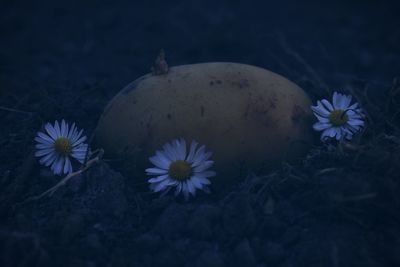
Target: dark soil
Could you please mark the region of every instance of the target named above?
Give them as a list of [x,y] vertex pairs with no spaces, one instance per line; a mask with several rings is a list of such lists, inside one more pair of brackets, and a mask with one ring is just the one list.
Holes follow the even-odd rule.
[[[241,1],[142,1],[12,1],[0,3],[0,256],[0,266],[288,266],[400,266],[400,80],[395,77],[400,76],[400,10],[394,1],[303,2],[283,0],[276,3]],[[321,144],[316,136],[316,144],[300,164],[293,165],[285,163],[271,172],[243,177],[242,182],[222,192],[212,192],[187,202],[168,196],[161,198],[135,183],[135,177],[122,176],[107,158],[80,176],[75,177],[52,196],[36,200],[26,200],[45,191],[61,179],[39,165],[34,156],[34,136],[45,122],[64,118],[77,124],[91,134],[106,103],[126,84],[148,72],[160,48],[164,48],[170,65],[215,61],[241,62],[266,68],[285,76],[302,87],[312,99],[329,98],[334,90],[352,94],[368,113],[367,127],[350,145]]]

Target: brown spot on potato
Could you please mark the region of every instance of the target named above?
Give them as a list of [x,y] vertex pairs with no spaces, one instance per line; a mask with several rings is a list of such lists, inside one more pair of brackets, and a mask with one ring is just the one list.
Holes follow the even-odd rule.
[[210,81],[209,84],[211,86],[215,85],[216,84],[221,85],[222,83],[222,81],[215,78],[215,77],[211,77],[214,79]]
[[248,79],[240,79],[239,81],[235,81],[231,82],[232,86],[234,86],[240,88],[240,89],[250,87],[250,84]]
[[270,127],[275,127],[277,123],[277,121],[272,119],[274,116],[270,114],[270,107],[269,105],[265,105],[265,100],[263,96],[259,96],[251,101],[247,112],[250,117],[251,118],[256,121],[260,123],[265,127],[269,128]]

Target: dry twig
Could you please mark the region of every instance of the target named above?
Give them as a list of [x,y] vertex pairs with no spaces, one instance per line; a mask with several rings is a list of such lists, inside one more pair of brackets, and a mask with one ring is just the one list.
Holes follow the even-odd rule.
[[50,188],[41,194],[36,196],[31,197],[25,200],[23,203],[34,201],[38,200],[46,196],[52,196],[58,189],[66,184],[72,178],[81,174],[94,165],[100,161],[104,153],[105,152],[101,149],[97,150],[98,151],[93,152],[93,154],[97,154],[97,156],[87,161],[86,164],[81,167],[78,171],[70,173],[54,186]]

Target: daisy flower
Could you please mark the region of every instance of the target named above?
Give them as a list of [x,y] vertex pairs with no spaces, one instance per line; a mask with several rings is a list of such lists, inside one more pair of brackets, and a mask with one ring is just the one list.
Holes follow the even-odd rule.
[[83,130],[79,131],[75,125],[75,123],[70,126],[63,120],[61,122],[55,121],[54,125],[47,123],[45,126],[45,131],[37,133],[35,140],[37,142],[36,147],[37,150],[35,156],[40,158],[39,162],[43,165],[50,167],[54,174],[60,175],[63,174],[71,173],[73,169],[70,158],[75,158],[78,162],[83,163],[85,159],[88,147],[88,144],[82,143],[86,140],[86,136],[82,136]]
[[312,106],[311,108],[318,120],[312,127],[317,131],[322,131],[321,140],[324,141],[329,138],[337,138],[335,140],[352,139],[354,133],[360,130],[364,125],[364,115],[357,102],[351,105],[352,95],[345,95],[334,92],[333,96],[332,103],[325,99],[318,101],[316,106]]
[[166,194],[172,187],[176,187],[175,196],[182,192],[185,198],[188,199],[189,193],[194,196],[197,190],[208,191],[208,186],[210,182],[208,178],[216,175],[217,174],[213,171],[208,170],[215,162],[209,159],[213,153],[205,151],[205,146],[203,145],[196,150],[198,143],[192,140],[189,151],[187,151],[186,142],[183,139],[175,140],[170,143],[165,144],[162,151],[156,151],[155,156],[148,158],[156,167],[145,169],[147,175],[156,176],[150,179],[149,180],[151,190],[155,192],[165,191]]

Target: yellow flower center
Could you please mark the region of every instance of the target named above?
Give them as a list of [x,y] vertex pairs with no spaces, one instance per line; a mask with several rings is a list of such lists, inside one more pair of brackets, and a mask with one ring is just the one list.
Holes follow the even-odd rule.
[[169,173],[170,177],[174,179],[179,181],[183,181],[189,178],[191,178],[190,177],[192,173],[192,169],[188,162],[181,160],[179,160],[172,163],[169,168]]
[[334,110],[330,113],[329,118],[330,123],[334,126],[336,126],[336,127],[345,125],[348,121],[349,119],[347,113],[346,115],[346,111],[338,109],[339,110]]
[[69,139],[65,137],[61,137],[56,140],[55,139],[54,147],[55,151],[60,154],[65,155],[70,155],[72,151],[72,145]]

